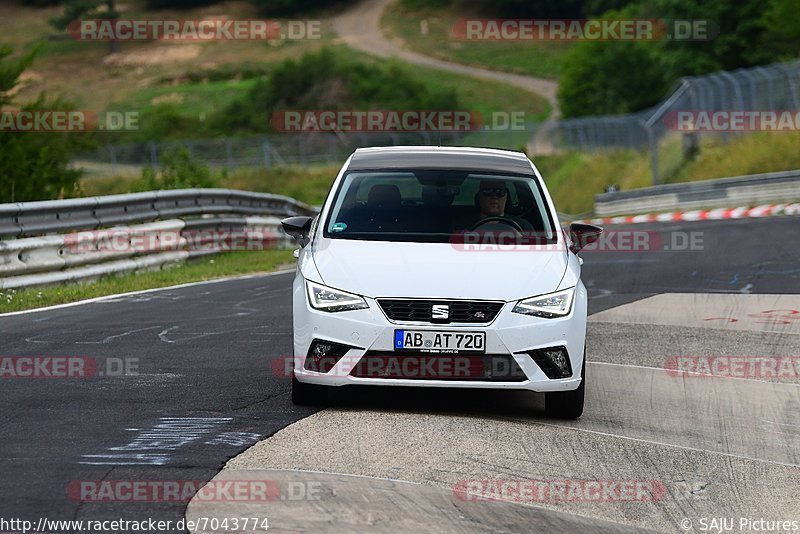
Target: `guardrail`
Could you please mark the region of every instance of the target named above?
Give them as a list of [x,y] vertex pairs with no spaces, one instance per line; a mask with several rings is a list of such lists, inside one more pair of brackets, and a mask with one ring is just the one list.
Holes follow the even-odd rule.
[[0,204],[0,238],[0,274],[0,289],[11,289],[92,279],[123,272],[160,268],[189,259],[243,247],[251,249],[292,246],[280,225],[280,218],[297,215],[314,215],[316,209],[286,196],[224,189],[187,189],[76,199],[8,204]]
[[599,217],[667,211],[679,209],[686,210],[709,208],[722,208],[782,202],[792,202],[800,199],[800,170],[794,170],[711,180],[663,185],[627,191],[619,191],[600,194],[595,196],[595,215]]

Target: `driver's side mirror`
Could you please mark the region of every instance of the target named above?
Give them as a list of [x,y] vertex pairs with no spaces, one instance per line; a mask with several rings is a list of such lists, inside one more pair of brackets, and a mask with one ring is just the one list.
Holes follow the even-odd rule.
[[309,235],[313,220],[313,217],[303,216],[294,216],[282,220],[281,223],[283,228],[286,233],[296,239],[301,247],[305,247],[309,242]]
[[572,223],[569,230],[571,240],[570,251],[576,254],[587,245],[596,242],[599,238],[603,231],[603,228],[594,225],[581,223]]

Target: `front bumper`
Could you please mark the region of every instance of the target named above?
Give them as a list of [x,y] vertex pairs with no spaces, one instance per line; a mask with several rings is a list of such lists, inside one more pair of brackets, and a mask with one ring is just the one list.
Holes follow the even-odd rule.
[[[581,383],[580,372],[583,362],[586,329],[587,299],[586,290],[582,283],[578,284],[571,313],[563,318],[547,319],[512,313],[514,302],[505,304],[495,319],[490,324],[436,324],[393,322],[386,317],[375,299],[367,298],[369,309],[332,313],[315,310],[308,303],[303,276],[297,274],[293,289],[294,355],[294,375],[301,382],[332,386],[362,385],[511,389],[527,390],[539,392],[575,390]],[[402,361],[403,353],[394,353],[393,344],[395,329],[486,332],[486,365],[491,365],[492,355],[497,355],[497,360],[512,358],[523,374],[507,381],[495,375],[490,381],[472,378],[468,380],[425,378],[400,378],[396,373],[390,378],[369,378],[352,375],[359,374],[357,367],[366,354],[370,359],[376,354],[395,356]],[[315,338],[353,347],[326,373],[310,371],[303,367],[311,344]],[[526,352],[551,347],[566,347],[573,372],[571,377],[550,379]]]

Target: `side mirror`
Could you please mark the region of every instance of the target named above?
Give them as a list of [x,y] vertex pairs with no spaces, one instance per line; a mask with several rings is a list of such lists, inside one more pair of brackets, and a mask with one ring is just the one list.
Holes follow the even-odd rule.
[[576,254],[587,245],[596,242],[599,238],[603,231],[603,228],[593,225],[581,223],[572,223],[569,230],[572,243],[569,250]]
[[303,216],[297,216],[284,219],[281,222],[283,228],[286,233],[296,239],[301,247],[305,247],[309,242],[309,235],[313,220],[313,217]]

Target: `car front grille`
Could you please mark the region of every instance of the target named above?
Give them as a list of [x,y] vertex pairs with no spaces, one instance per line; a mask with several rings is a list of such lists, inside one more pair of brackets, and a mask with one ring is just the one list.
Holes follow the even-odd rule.
[[493,321],[503,306],[504,302],[490,301],[447,300],[408,299],[378,299],[378,303],[388,318],[394,321],[410,321],[425,322],[437,324],[460,323],[489,323]]

